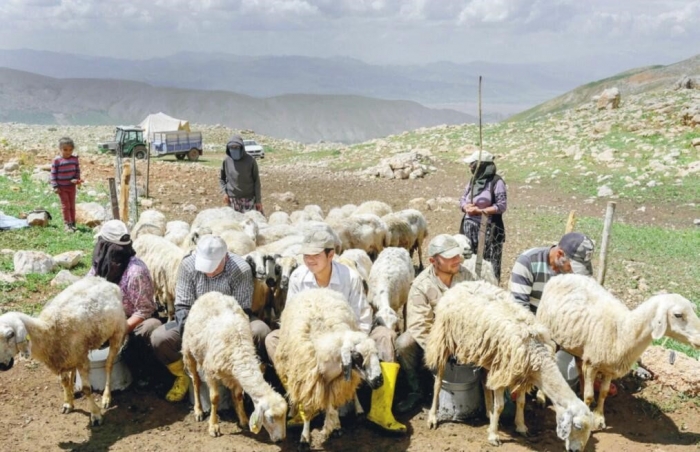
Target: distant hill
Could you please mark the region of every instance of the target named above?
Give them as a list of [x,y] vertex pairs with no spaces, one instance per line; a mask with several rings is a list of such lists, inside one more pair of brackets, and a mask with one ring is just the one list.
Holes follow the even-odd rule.
[[643,93],[672,88],[675,82],[685,75],[694,76],[700,76],[700,54],[693,57],[674,64],[664,66],[660,65],[632,69],[607,78],[586,84],[566,93],[509,118],[513,121],[534,119],[555,112],[573,108],[591,102],[592,97],[599,94],[607,88],[616,87],[620,90],[623,103],[626,95]]
[[226,125],[238,129],[250,129],[266,135],[306,142],[325,141],[357,142],[428,126],[474,122],[474,117],[457,111],[445,109],[431,109],[411,101],[383,100],[351,95],[319,95],[297,94],[258,98],[226,91],[211,91],[158,87],[135,81],[81,78],[58,79],[0,67],[0,121],[45,124],[75,124],[92,125],[140,122],[147,114],[159,111],[197,123]]

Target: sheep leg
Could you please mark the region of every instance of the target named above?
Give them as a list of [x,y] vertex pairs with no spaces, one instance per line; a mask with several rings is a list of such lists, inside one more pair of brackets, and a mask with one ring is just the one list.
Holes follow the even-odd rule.
[[192,379],[194,392],[194,415],[195,421],[200,422],[204,420],[204,414],[201,405],[200,393],[201,387],[201,380],[198,372],[196,360],[194,358],[189,352],[183,355],[184,363]]
[[299,446],[299,450],[302,451],[306,450],[310,450],[311,439],[310,432],[310,419],[304,419],[303,427]]
[[498,426],[500,415],[504,406],[504,388],[498,388],[493,391],[493,406],[490,415],[490,424],[488,430],[488,442],[494,446],[500,446],[501,442],[498,433]]
[[329,404],[326,408],[324,424],[322,428],[321,433],[324,438],[337,437],[342,436],[341,424],[340,423],[339,414],[336,408]]
[[66,414],[71,412],[74,407],[74,395],[73,380],[72,376],[74,371],[69,371],[65,372],[61,372],[60,377],[61,384],[63,388],[64,394],[64,402],[61,411],[62,414]]
[[437,428],[438,423],[436,414],[437,412],[439,401],[439,396],[442,384],[442,381],[444,373],[444,365],[439,367],[435,376],[434,389],[433,399],[431,408],[428,414],[427,423],[429,429]]
[[584,381],[583,400],[586,405],[590,406],[594,400],[594,385],[595,379],[597,372],[596,368],[592,366],[583,364]]
[[424,268],[424,266],[422,260],[422,251],[421,247],[419,243],[416,243],[417,253],[418,251],[419,265],[419,269],[421,272]]
[[362,406],[358,398],[357,393],[355,393],[354,397],[355,415],[357,416],[361,416],[365,414]]
[[82,379],[83,386],[82,387],[82,391],[88,403],[90,413],[90,422],[92,426],[97,426],[102,424],[103,420],[102,414],[92,395],[92,391],[88,377],[90,366],[88,357],[86,355],[78,367],[79,372],[84,376]]
[[585,383],[586,379],[584,377],[583,368],[583,364],[581,359],[577,357],[575,357],[575,362],[579,379],[579,385],[580,395],[583,399],[585,392]]
[[519,391],[516,402],[516,406],[515,421],[516,431],[523,436],[528,436],[528,430],[524,420],[524,409],[526,397],[525,396],[525,391]]
[[594,428],[601,429],[605,429],[606,427],[605,419],[604,414],[604,403],[609,391],[610,386],[611,382],[611,375],[607,374],[603,374],[603,379],[601,382],[600,386],[598,399],[596,407],[593,413],[595,422]]
[[493,391],[487,388],[486,383],[488,375],[488,370],[483,368],[481,381],[484,394],[484,398],[486,414],[488,419],[490,419],[493,405]]
[[118,336],[114,336],[110,339],[109,352],[105,364],[105,370],[106,374],[105,385],[102,398],[102,408],[107,409],[111,403],[111,376],[113,365],[118,353],[124,338],[120,333]]
[[243,394],[243,390],[239,383],[236,383],[233,388],[230,388],[232,392],[234,406],[238,419],[238,424],[241,429],[248,429],[249,420],[244,408]]
[[213,378],[206,378],[206,382],[208,386],[210,398],[211,410],[209,420],[209,435],[213,437],[221,436],[218,414],[218,407],[220,394],[219,393],[218,381]]

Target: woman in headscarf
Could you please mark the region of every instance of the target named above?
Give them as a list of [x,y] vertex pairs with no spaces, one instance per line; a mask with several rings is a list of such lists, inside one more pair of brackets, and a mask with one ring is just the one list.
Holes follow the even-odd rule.
[[92,258],[92,267],[87,276],[99,276],[119,286],[123,295],[122,303],[127,319],[129,336],[122,354],[123,359],[137,379],[149,362],[155,362],[155,358],[150,349],[150,334],[162,324],[154,315],[156,311],[152,279],[149,271],[144,262],[136,256],[126,224],[119,220],[111,220],[104,223],[97,236],[97,241]]
[[492,264],[496,278],[500,282],[502,252],[505,239],[505,229],[502,217],[507,208],[507,190],[505,182],[497,173],[493,155],[486,151],[476,151],[464,160],[470,167],[471,177],[460,200],[460,206],[464,215],[460,229],[460,233],[465,235],[470,242],[472,250],[476,254],[478,243],[478,234],[482,215],[487,215],[488,221],[483,258]]

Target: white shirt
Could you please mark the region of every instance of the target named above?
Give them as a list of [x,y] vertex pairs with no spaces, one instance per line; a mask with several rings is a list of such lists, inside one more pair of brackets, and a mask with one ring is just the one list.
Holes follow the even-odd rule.
[[[327,288],[336,291],[344,296],[355,315],[361,330],[367,333],[370,332],[372,325],[372,310],[364,294],[361,280],[358,274],[352,271],[345,265],[332,261],[331,278]],[[290,299],[296,294],[307,289],[320,288],[313,273],[306,266],[302,264],[291,274],[288,289],[287,298]]]

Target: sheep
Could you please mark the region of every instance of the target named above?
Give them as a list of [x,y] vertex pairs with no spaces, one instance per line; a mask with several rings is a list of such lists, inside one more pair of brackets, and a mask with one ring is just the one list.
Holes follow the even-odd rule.
[[284,224],[285,225],[291,225],[292,223],[290,217],[287,213],[282,211],[278,211],[271,214],[268,220],[267,224],[271,226],[274,225]]
[[175,220],[177,221],[171,221],[166,223],[166,231],[164,237],[179,247],[182,244],[185,238],[188,234],[190,230],[190,226],[187,222],[183,221]]
[[208,228],[204,227],[200,227],[196,229],[191,229],[189,233],[185,237],[180,245],[180,248],[187,253],[191,252],[195,249],[199,239],[206,235],[211,235],[212,231]]
[[316,212],[304,210],[298,210],[290,213],[290,218],[293,224],[298,224],[310,221],[323,221],[323,216],[317,214]]
[[566,451],[583,451],[588,440],[593,424],[593,417],[589,409],[573,392],[559,371],[553,355],[554,346],[546,327],[538,323],[528,309],[516,304],[508,292],[483,281],[461,283],[446,291],[436,308],[435,320],[431,330],[425,352],[425,364],[436,372],[433,401],[427,420],[429,429],[438,427],[436,414],[445,365],[449,357],[453,356],[462,364],[470,363],[485,368],[488,372],[485,382],[485,400],[490,419],[488,431],[488,440],[492,445],[499,446],[498,422],[504,401],[504,390],[509,387],[512,392],[518,394],[515,419],[516,431],[524,435],[528,433],[524,420],[525,394],[534,386],[540,388],[554,403],[557,421],[557,436],[566,441]]
[[[360,275],[363,280],[368,282],[371,269],[373,264],[367,253],[363,250],[359,249],[345,249],[342,253],[341,257],[348,260],[351,264],[350,266],[354,268]],[[348,262],[342,261],[347,265],[348,265]]]
[[287,293],[289,285],[289,281],[291,274],[299,265],[299,261],[296,257],[290,256],[276,256],[275,261],[275,274],[279,276],[279,281],[274,290],[273,307],[274,314],[270,320],[270,324],[277,322],[286,305]]
[[253,295],[251,303],[251,311],[261,320],[269,322],[270,317],[269,310],[272,306],[273,291],[277,284],[277,277],[275,263],[275,256],[263,253],[259,249],[245,255],[246,262],[250,265],[253,276]]
[[270,225],[260,228],[256,240],[256,245],[261,246],[266,245],[292,235],[301,235],[297,226],[282,224],[278,224],[276,225]]
[[257,225],[267,224],[267,219],[262,213],[257,210],[252,210],[248,211],[243,214],[246,218],[254,221]]
[[147,234],[139,237],[133,241],[133,247],[137,255],[146,265],[149,270],[153,284],[154,294],[157,302],[166,308],[168,319],[173,321],[175,312],[174,305],[177,280],[180,263],[187,253],[182,249],[163,237]]
[[392,208],[387,204],[383,202],[379,201],[366,201],[356,208],[352,214],[353,216],[365,214],[372,214],[377,216],[381,218],[382,217],[393,212]]
[[[456,234],[452,236],[460,245],[463,249],[463,253],[464,261],[461,265],[465,268],[476,278],[476,257],[471,250],[471,246],[467,238],[462,234]],[[493,266],[488,260],[482,260],[481,276],[479,279],[483,280],[498,287],[498,281],[493,270]]]
[[328,213],[325,218],[325,221],[328,222],[338,221],[348,217],[351,214],[348,214],[340,208],[332,208]]
[[98,348],[108,340],[109,351],[105,364],[106,381],[101,403],[103,408],[108,408],[111,402],[111,369],[128,329],[122,302],[122,292],[118,286],[98,277],[85,277],[66,288],[47,304],[37,318],[17,312],[9,312],[0,316],[0,370],[8,370],[14,364],[14,356],[18,353],[44,363],[53,372],[59,375],[64,394],[64,402],[61,409],[62,414],[70,413],[74,407],[73,378],[77,369],[83,376],[83,392],[89,406],[91,425],[101,425],[104,417],[92,396],[92,391],[87,377],[90,370],[89,351]]
[[153,209],[149,209],[141,213],[136,224],[131,229],[131,237],[134,239],[143,234],[150,234],[160,236],[164,236],[166,232],[166,219],[164,214],[157,210]]
[[255,242],[244,232],[235,230],[227,230],[218,234],[225,242],[229,251],[238,255],[245,255],[255,250],[256,246]]
[[317,205],[312,204],[310,205],[306,205],[303,210],[311,215],[315,220],[316,221],[323,221],[323,211],[321,207]]
[[666,336],[691,345],[696,348],[700,347],[700,322],[690,301],[677,294],[664,294],[653,296],[631,311],[620,301],[591,278],[583,275],[567,274],[554,277],[546,284],[537,311],[537,319],[551,330],[553,340],[563,349],[577,358],[577,364],[582,364],[582,391],[585,403],[589,406],[594,397],[594,379],[599,372],[603,378],[596,407],[594,412],[596,427],[605,429],[604,404],[611,380],[625,375],[653,340]]
[[397,325],[403,330],[403,308],[407,300],[409,291],[415,275],[415,271],[408,250],[401,248],[389,247],[382,251],[373,265],[369,277],[367,299],[374,309],[375,315],[375,322],[392,330],[396,329]]
[[352,215],[357,210],[357,206],[353,204],[346,204],[339,208],[344,213],[345,217],[348,217]]
[[219,235],[225,231],[237,231],[244,232],[252,241],[256,241],[259,230],[258,224],[253,220],[249,218],[246,218],[240,221],[236,221],[229,219],[219,219],[208,222],[198,227],[199,230],[208,229],[215,235]]
[[198,213],[191,225],[191,229],[195,230],[204,225],[215,220],[224,219],[228,219],[239,222],[247,218],[242,214],[229,207],[220,207],[218,208],[212,208],[203,210]]
[[336,408],[352,400],[361,379],[367,382],[372,389],[377,389],[384,383],[375,342],[359,329],[353,312],[342,295],[329,289],[310,289],[300,292],[288,301],[288,308],[282,312],[279,344],[275,355],[275,369],[287,391],[290,404],[299,407],[304,423],[299,446],[308,448],[310,444],[310,421],[317,412],[325,410],[326,415],[322,433],[326,438],[341,426]]
[[422,260],[422,247],[424,242],[428,235],[427,221],[422,213],[415,209],[407,209],[396,212],[407,221],[411,228],[413,236],[415,240],[409,250],[412,259],[414,253],[417,249],[419,261],[419,269],[421,270],[424,268]]
[[283,238],[274,242],[269,243],[264,245],[258,246],[257,250],[261,252],[261,253],[275,255],[273,254],[288,255],[287,250],[293,247],[297,247],[301,244],[303,240],[303,236],[294,234]]
[[[182,353],[186,368],[192,377],[194,389],[194,415],[196,421],[204,421],[204,416],[200,400],[200,388],[201,382],[198,370],[203,370],[204,379],[210,391],[211,408],[209,420],[209,434],[215,438],[221,435],[218,419],[217,408],[219,399],[218,388],[220,381],[231,390],[239,425],[243,429],[248,423],[251,432],[258,433],[263,426],[268,432],[272,441],[277,443],[286,437],[286,425],[287,403],[263,378],[247,316],[234,297],[224,295],[217,292],[208,292],[197,299],[188,316],[187,325],[182,340]],[[249,422],[243,403],[243,392],[247,393],[251,398],[255,407]]]
[[407,250],[411,249],[416,240],[410,225],[406,219],[397,213],[392,213],[381,217],[387,227],[387,238],[384,244],[387,247],[399,247]]
[[370,214],[362,214],[360,215],[354,215],[336,223],[332,223],[331,226],[342,242],[342,249],[358,248],[366,251],[372,260],[374,261],[383,248],[387,237],[387,229],[386,225],[378,216]]

